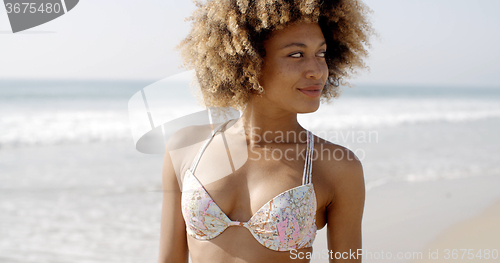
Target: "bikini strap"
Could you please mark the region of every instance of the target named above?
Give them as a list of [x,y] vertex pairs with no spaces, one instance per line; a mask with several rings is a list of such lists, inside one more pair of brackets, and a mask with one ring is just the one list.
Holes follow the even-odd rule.
[[207,139],[204,144],[200,149],[193,162],[190,168],[190,170],[194,175],[194,172],[200,160],[203,153],[208,146],[212,139],[214,138],[215,134],[221,130],[221,128],[226,126],[231,120],[229,120],[222,124],[216,129],[213,132]]
[[314,147],[314,138],[313,134],[309,131],[307,131],[307,144],[305,162],[303,175],[303,179],[302,181],[303,185],[308,184],[310,184],[312,179],[312,166]]

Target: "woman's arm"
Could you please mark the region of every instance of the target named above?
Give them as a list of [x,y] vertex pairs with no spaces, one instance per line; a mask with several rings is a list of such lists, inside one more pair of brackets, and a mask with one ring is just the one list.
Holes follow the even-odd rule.
[[[349,155],[339,162],[335,162],[337,166],[335,170],[337,174],[331,182],[334,195],[333,201],[327,207],[327,230],[328,248],[334,257],[328,262],[361,262],[361,256],[358,257],[357,250],[362,248],[362,234],[361,227],[365,197],[365,190],[363,170],[361,163],[352,152],[346,149],[346,151]],[[336,256],[342,256],[344,259],[335,259],[335,252],[341,252]]]
[[188,263],[188,251],[185,222],[184,222],[181,211],[181,191],[179,185],[168,149],[166,149],[163,165],[162,177],[163,199],[161,219],[160,246],[159,258],[158,263]]

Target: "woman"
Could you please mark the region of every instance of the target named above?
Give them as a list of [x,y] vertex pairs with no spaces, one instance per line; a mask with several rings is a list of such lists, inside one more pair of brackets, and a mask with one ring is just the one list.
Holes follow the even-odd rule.
[[[219,0],[200,4],[192,19],[192,31],[180,45],[187,66],[195,69],[206,106],[239,108],[243,114],[239,119],[217,125],[213,136],[211,127],[194,127],[182,130],[171,138],[164,161],[163,174],[164,192],[159,262],[188,262],[188,252],[194,262],[309,262],[316,230],[327,226],[328,246],[331,263],[338,256],[346,258],[344,262],[361,262],[361,257],[353,258],[351,253],[361,248],[361,225],[364,203],[364,181],[361,163],[350,150],[317,137],[302,127],[297,120],[297,114],[317,111],[321,97],[326,101],[339,95],[338,85],[358,67],[364,67],[363,59],[367,54],[365,48],[372,30],[366,19],[367,7],[355,0],[321,1],[265,1]],[[201,143],[193,144],[188,142],[194,138],[209,138]]]

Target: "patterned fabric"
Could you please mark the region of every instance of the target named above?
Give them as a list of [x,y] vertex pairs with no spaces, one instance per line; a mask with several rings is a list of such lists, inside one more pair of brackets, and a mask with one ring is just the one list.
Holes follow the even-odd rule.
[[278,251],[286,251],[294,249],[308,248],[312,246],[316,233],[316,215],[317,203],[314,188],[311,181],[312,163],[313,136],[308,130],[307,135],[307,144],[306,159],[303,177],[303,184],[299,186],[280,193],[261,207],[247,222],[232,221],[217,205],[200,182],[193,173],[202,154],[214,136],[227,122],[218,128],[201,149],[191,167],[185,174],[182,193],[182,211],[186,226],[187,234],[199,240],[209,240],[218,236],[226,229],[231,226],[242,226],[248,229],[259,243],[270,249]]

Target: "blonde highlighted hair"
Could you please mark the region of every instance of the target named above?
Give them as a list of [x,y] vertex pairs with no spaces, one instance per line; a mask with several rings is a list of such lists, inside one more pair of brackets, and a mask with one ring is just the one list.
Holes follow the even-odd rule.
[[371,10],[358,0],[209,0],[205,3],[196,2],[198,8],[188,20],[192,21],[191,33],[178,45],[186,68],[195,70],[206,106],[244,108],[251,94],[259,94],[262,89],[258,81],[265,54],[264,41],[270,37],[273,31],[281,29],[291,24],[301,21],[315,22],[319,24],[327,44],[326,60],[329,70],[329,76],[322,94],[322,100],[327,101],[340,95],[339,84],[348,85],[345,80],[355,74],[357,68],[367,68],[363,60],[368,54],[366,48],[370,46],[369,39],[374,32],[367,17]]

